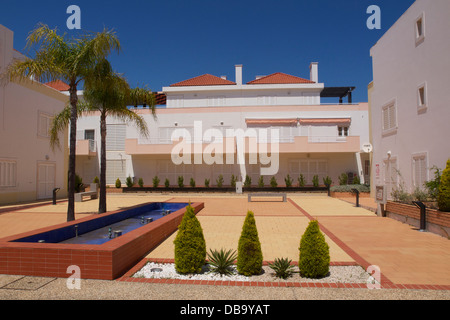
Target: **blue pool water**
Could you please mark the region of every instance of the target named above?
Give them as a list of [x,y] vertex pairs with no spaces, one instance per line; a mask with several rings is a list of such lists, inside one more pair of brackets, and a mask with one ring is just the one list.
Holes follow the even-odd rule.
[[79,223],[79,224],[61,228],[42,233],[16,240],[13,242],[25,242],[29,243],[38,242],[53,243],[76,244],[89,244],[100,245],[114,239],[115,235],[115,231],[121,231],[122,235],[148,224],[147,219],[151,218],[155,221],[161,218],[165,215],[167,210],[174,212],[188,206],[188,203],[168,203],[156,202],[143,206],[123,211],[115,214],[97,218],[89,221]]

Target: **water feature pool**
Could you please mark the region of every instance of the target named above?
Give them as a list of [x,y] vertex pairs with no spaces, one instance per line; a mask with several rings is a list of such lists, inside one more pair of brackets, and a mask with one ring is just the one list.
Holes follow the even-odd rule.
[[74,244],[85,244],[100,245],[157,220],[169,214],[186,207],[189,203],[170,203],[157,202],[121,212],[111,216],[100,217],[94,220],[88,221],[58,229],[15,240],[14,242],[49,243]]
[[[0,239],[0,274],[21,275],[43,277],[68,277],[72,273],[68,271],[74,266],[80,267],[80,278],[85,279],[93,279],[112,280],[121,276],[176,231],[186,211],[187,203],[173,201],[164,203],[157,202],[140,205],[99,215],[92,215],[69,222],[47,227]],[[196,214],[204,208],[204,203],[200,202],[190,203]],[[123,235],[109,239],[109,228],[113,231],[120,229]],[[154,218],[153,222],[142,224],[148,218]],[[171,210],[172,213],[163,215],[164,210]]]

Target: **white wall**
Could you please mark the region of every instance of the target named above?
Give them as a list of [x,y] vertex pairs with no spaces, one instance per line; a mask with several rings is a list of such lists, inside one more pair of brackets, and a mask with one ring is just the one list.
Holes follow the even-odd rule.
[[[56,175],[48,178],[53,181],[50,187],[60,187],[62,191],[58,192],[58,197],[66,196],[67,182],[67,145],[65,141],[67,137],[67,132],[60,135],[61,149],[52,150],[50,146],[50,139],[39,132],[39,115],[54,116],[64,108],[67,98],[57,91],[34,81],[26,81],[19,83],[10,82],[0,89],[0,160],[15,162],[16,171],[10,174],[15,174],[15,184],[5,187],[0,187],[0,203],[9,203],[34,200],[38,198],[39,190],[38,179],[39,175],[38,168],[40,164],[55,165]],[[0,40],[2,53],[0,59],[4,71],[7,65],[11,64],[13,56],[20,59],[21,55],[13,50],[13,32],[0,25]]]
[[[371,54],[373,61],[373,68],[372,119],[374,154],[372,167],[374,171],[374,184],[384,184],[383,168],[384,160],[388,159],[387,152],[391,151],[391,159],[396,159],[398,168],[403,177],[406,188],[410,191],[414,190],[413,182],[414,178],[412,160],[413,155],[417,153],[423,153],[427,155],[427,167],[430,168],[435,165],[443,169],[450,156],[450,145],[446,140],[450,135],[450,128],[448,124],[450,117],[450,97],[448,93],[448,79],[450,72],[450,39],[448,35],[450,28],[450,20],[448,16],[450,9],[450,2],[446,0],[418,0],[403,14],[393,26],[377,43],[371,50]],[[383,136],[382,127],[382,109],[389,101],[394,101],[397,107],[397,119],[398,129],[392,134]],[[416,43],[415,24],[418,17],[424,18],[425,36],[423,42]],[[422,84],[426,84],[427,108],[422,110],[418,110],[418,89]],[[380,176],[376,180],[375,171],[378,164],[382,170]],[[433,179],[433,172],[427,171],[427,179]]]

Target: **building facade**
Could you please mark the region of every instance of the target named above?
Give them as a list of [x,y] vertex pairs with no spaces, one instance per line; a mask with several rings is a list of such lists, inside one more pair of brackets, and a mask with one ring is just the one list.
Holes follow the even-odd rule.
[[[107,118],[107,184],[113,185],[118,177],[123,183],[129,175],[136,182],[141,177],[146,185],[151,186],[153,177],[158,176],[161,186],[167,178],[171,185],[177,185],[178,176],[183,176],[186,186],[192,177],[198,186],[203,186],[207,178],[213,187],[221,174],[225,185],[230,185],[232,174],[242,182],[248,175],[252,180],[252,185],[256,186],[260,177],[264,176],[265,185],[269,185],[270,180],[274,175],[279,185],[284,185],[286,176],[290,175],[295,186],[301,173],[304,177],[306,185],[312,185],[312,179],[317,174],[321,185],[325,177],[330,176],[336,185],[341,173],[349,173],[351,178],[358,174],[362,182],[369,181],[369,155],[362,151],[362,146],[369,142],[368,103],[346,104],[321,104],[321,97],[327,88],[318,81],[318,63],[311,63],[310,80],[282,73],[256,77],[253,81],[242,84],[243,65],[235,66],[235,82],[223,76],[204,75],[176,83],[162,89],[165,105],[158,107],[155,119],[149,109],[139,107],[134,110],[146,119],[149,129],[149,136],[143,138],[134,127],[113,118]],[[77,172],[87,183],[99,175],[99,115],[90,113],[78,119]],[[341,90],[340,99],[350,91]]]
[[385,185],[388,199],[392,198],[391,193],[394,188],[403,187],[406,192],[412,192],[417,188],[424,188],[424,182],[434,178],[434,166],[444,170],[446,162],[450,157],[450,145],[446,140],[450,135],[450,128],[448,124],[450,117],[450,99],[446,92],[448,76],[450,72],[450,39],[448,35],[450,24],[448,17],[450,10],[450,2],[446,0],[417,0],[398,20],[373,47],[370,52],[373,63],[373,81],[369,86],[369,95],[373,151],[372,174],[372,186]]
[[[67,132],[62,133],[60,139],[62,144],[60,149],[52,150],[50,146],[49,130],[53,116],[62,111],[67,101],[67,96],[52,88],[36,81],[29,80],[2,82],[0,89],[0,204],[4,204],[52,198],[54,188],[60,188],[58,198],[67,197],[68,148],[67,143],[68,139]],[[24,59],[25,57],[13,48],[13,32],[0,24],[0,74],[4,73],[9,64],[16,59]]]

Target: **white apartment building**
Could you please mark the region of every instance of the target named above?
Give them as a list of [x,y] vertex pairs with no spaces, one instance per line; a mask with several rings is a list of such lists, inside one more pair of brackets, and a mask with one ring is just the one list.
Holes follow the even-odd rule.
[[[280,186],[285,184],[284,179],[289,173],[296,186],[300,174],[304,175],[307,185],[312,185],[312,177],[317,174],[321,185],[323,177],[330,176],[336,185],[340,174],[345,173],[358,174],[362,182],[369,181],[370,168],[369,155],[362,151],[363,145],[369,143],[368,112],[368,103],[330,104],[321,104],[321,97],[335,96],[341,99],[347,96],[351,102],[351,87],[335,88],[326,88],[324,84],[319,82],[318,63],[311,63],[309,79],[281,73],[258,77],[247,83],[242,82],[243,65],[236,65],[234,82],[224,76],[202,75],[164,87],[160,95],[165,101],[157,110],[157,118],[153,117],[149,109],[139,107],[134,110],[146,119],[150,131],[148,137],[141,137],[134,127],[113,118],[107,118],[107,184],[113,185],[118,177],[124,183],[126,177],[142,178],[146,186],[152,186],[152,177],[159,176],[161,186],[167,177],[172,185],[177,185],[177,178],[183,175],[186,186],[193,177],[198,187],[204,185],[205,178],[210,180],[210,186],[214,186],[219,175],[224,175],[224,185],[229,185],[232,174],[244,181],[246,174],[252,178],[252,185],[256,186],[260,176],[264,175],[265,184],[269,185],[270,177],[275,176]],[[99,115],[90,113],[78,119],[77,173],[83,177],[83,181],[88,182],[99,176],[99,152],[100,148]],[[237,133],[245,135],[243,147],[238,143]],[[189,140],[193,143],[181,145]],[[174,140],[175,136],[185,138]]]
[[[58,198],[67,197],[67,180],[68,165],[67,131],[61,136],[61,141],[65,141],[60,150],[53,151],[50,146],[49,131],[52,117],[62,111],[68,98],[56,90],[36,81],[27,80],[18,82],[2,82],[0,86],[0,204],[4,204],[52,198],[54,188],[59,188]],[[26,58],[20,53],[13,49],[13,42],[14,32],[0,24],[0,74],[4,73],[7,67],[13,60]]]
[[413,192],[416,187],[423,187],[423,183],[434,178],[432,167],[436,166],[443,170],[450,155],[450,145],[447,140],[450,135],[450,98],[447,93],[450,70],[450,39],[448,35],[450,28],[450,0],[417,0],[398,20],[373,47],[370,52],[373,63],[373,81],[369,87],[369,97],[371,113],[372,143],[374,148],[372,165],[373,175],[372,187],[386,185],[388,199],[390,198],[392,189],[402,183],[408,192]]

